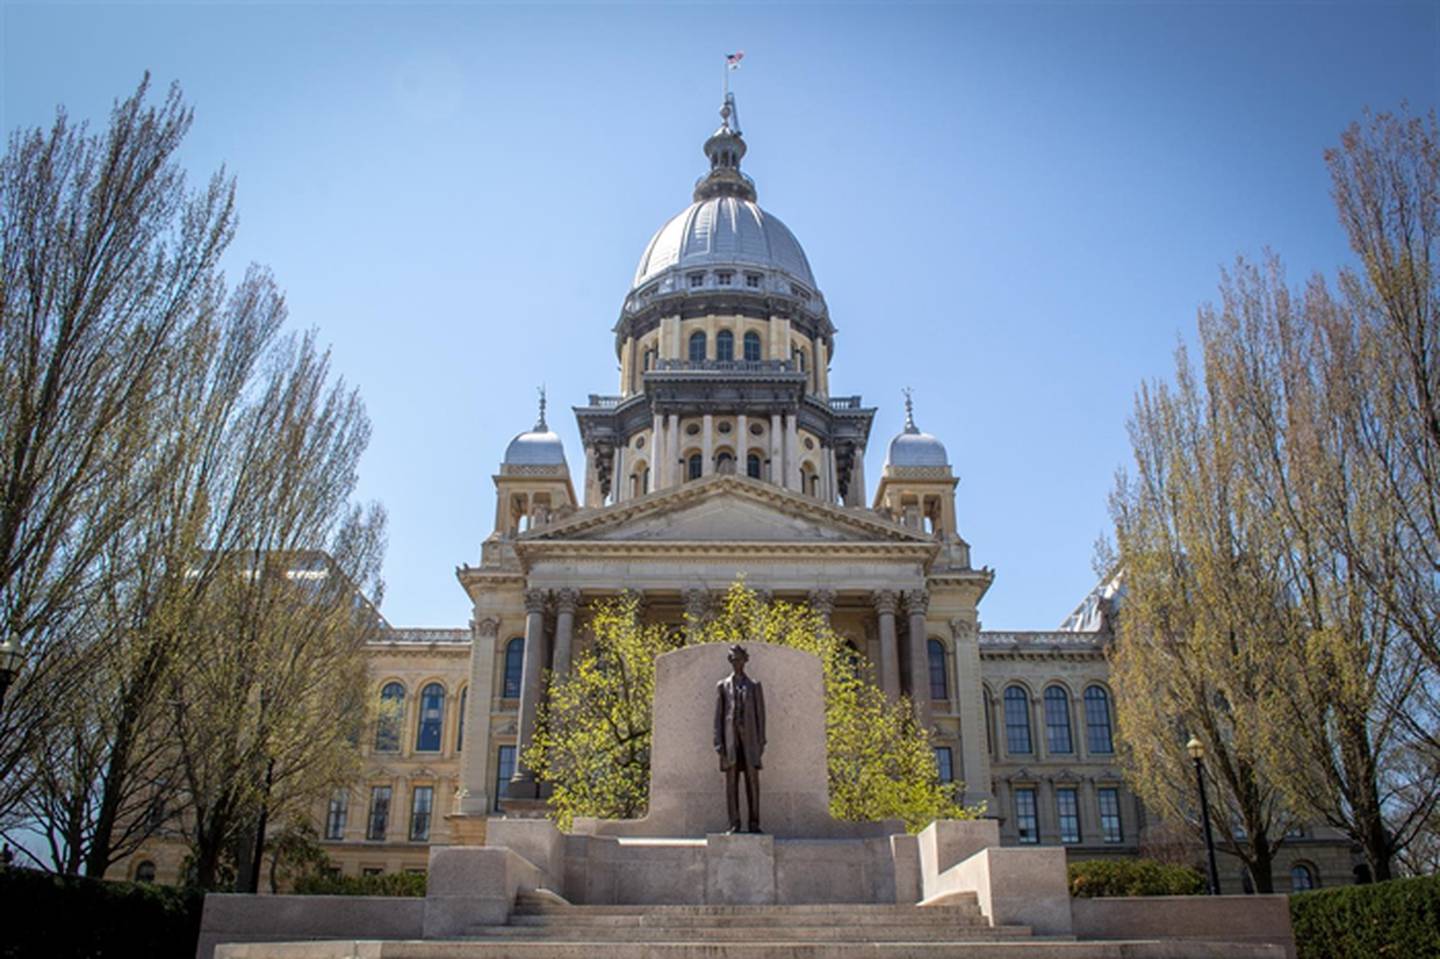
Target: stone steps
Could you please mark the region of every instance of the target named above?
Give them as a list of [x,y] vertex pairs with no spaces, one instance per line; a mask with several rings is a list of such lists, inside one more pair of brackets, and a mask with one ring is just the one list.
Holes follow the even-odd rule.
[[831,942],[869,943],[941,942],[975,942],[1032,938],[1029,927],[960,927],[891,925],[857,928],[841,925],[701,927],[645,926],[614,927],[592,926],[507,926],[477,926],[467,930],[467,937],[478,939],[531,940],[604,943],[691,942],[722,946],[730,943],[773,942],[800,943]]

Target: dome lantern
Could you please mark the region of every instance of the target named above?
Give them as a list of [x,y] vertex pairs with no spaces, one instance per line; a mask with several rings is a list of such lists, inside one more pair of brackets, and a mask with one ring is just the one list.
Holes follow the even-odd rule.
[[706,141],[703,148],[711,167],[710,172],[696,184],[693,196],[695,202],[717,197],[736,197],[753,203],[757,196],[753,181],[740,171],[740,164],[747,148],[739,127],[738,116],[733,94],[727,93],[720,112],[722,124]]

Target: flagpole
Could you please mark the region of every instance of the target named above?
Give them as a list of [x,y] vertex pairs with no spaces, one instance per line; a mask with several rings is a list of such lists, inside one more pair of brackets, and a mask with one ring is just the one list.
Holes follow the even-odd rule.
[[728,81],[730,70],[730,66],[728,57],[722,60],[722,103],[729,97]]

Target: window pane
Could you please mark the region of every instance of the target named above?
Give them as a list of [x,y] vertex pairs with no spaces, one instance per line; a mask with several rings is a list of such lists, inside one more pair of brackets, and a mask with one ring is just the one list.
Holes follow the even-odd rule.
[[420,720],[417,731],[416,751],[436,751],[440,749],[443,719],[445,693],[441,685],[433,683],[426,686],[421,693]]
[[939,781],[943,783],[949,783],[954,781],[952,752],[950,747],[934,747],[934,753],[936,761]]
[[760,456],[752,453],[747,456],[746,464],[747,474],[750,478],[761,479],[762,465]]
[[1016,824],[1020,843],[1039,843],[1037,809],[1035,788],[1018,788],[1014,792],[1016,816]]
[[386,685],[381,692],[381,701],[374,749],[378,752],[398,752],[404,711],[404,688],[399,682],[393,682]]
[[1107,692],[1102,687],[1092,686],[1086,690],[1084,697],[1089,751],[1093,753],[1113,753],[1113,748],[1110,715]]
[[734,357],[734,334],[727,330],[718,333],[716,347],[717,359],[723,361],[733,361]]
[[696,332],[691,335],[688,342],[688,353],[689,359],[693,362],[702,361],[706,359],[707,344],[707,339],[704,332]]
[[516,747],[512,745],[503,745],[499,747],[497,761],[497,775],[494,804],[496,812],[501,810],[501,799],[508,794],[508,784],[515,771],[515,763]]
[[1069,711],[1068,695],[1062,688],[1053,686],[1046,689],[1044,696],[1047,748],[1051,753],[1066,754],[1073,752]]
[[433,786],[418,786],[413,789],[412,800],[412,810],[409,835],[412,841],[427,841],[429,837],[431,818],[433,806]]
[[1301,892],[1311,890],[1315,888],[1314,876],[1310,869],[1305,864],[1296,864],[1290,871],[1292,892]]
[[343,840],[348,814],[348,791],[342,789],[335,792],[330,801],[327,816],[325,838],[331,840]]
[[388,828],[388,820],[391,795],[391,786],[374,786],[372,790],[370,812],[368,820],[366,837],[370,840],[385,840]]
[[931,639],[927,643],[930,692],[932,700],[948,700],[948,694],[944,646],[939,641]]
[[156,875],[156,867],[153,861],[148,860],[144,860],[137,865],[135,875],[135,881],[141,883],[154,883]]
[[761,360],[761,340],[759,335],[753,331],[745,334],[743,341],[744,357],[745,361],[757,362]]
[[1028,696],[1022,688],[1013,686],[1006,689],[1004,696],[1004,705],[1007,745],[1007,751],[1012,754],[1027,754],[1032,753]]
[[702,475],[703,467],[703,458],[701,454],[697,453],[691,455],[687,462],[687,473],[688,479],[693,480],[699,479]]
[[506,647],[502,697],[507,698],[519,698],[521,693],[521,687],[523,675],[523,639],[516,637],[509,641]]
[[1077,788],[1057,788],[1056,795],[1059,830],[1061,843],[1080,843],[1080,829]]
[[1123,841],[1123,835],[1120,812],[1118,789],[1114,788],[1100,788],[1098,792],[1098,798],[1101,828],[1104,842],[1109,843],[1119,843]]

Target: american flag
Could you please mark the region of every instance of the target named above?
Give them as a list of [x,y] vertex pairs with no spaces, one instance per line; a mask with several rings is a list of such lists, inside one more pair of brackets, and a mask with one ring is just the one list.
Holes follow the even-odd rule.
[[744,56],[743,50],[738,52],[727,54],[726,59],[727,66],[732,70],[738,69]]

